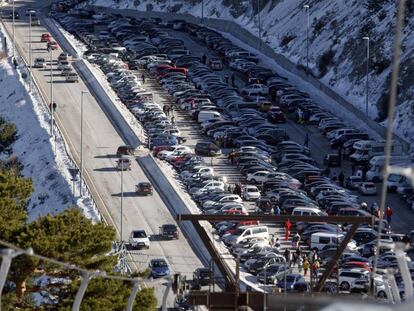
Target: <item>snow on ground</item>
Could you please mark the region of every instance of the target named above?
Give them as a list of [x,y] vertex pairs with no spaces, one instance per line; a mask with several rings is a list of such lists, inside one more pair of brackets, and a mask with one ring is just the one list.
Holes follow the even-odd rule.
[[[22,65],[17,71],[13,69],[11,58],[4,58],[0,60],[0,116],[6,120],[14,123],[18,131],[18,138],[12,146],[13,154],[17,156],[23,166],[22,173],[24,177],[32,178],[34,190],[29,202],[28,209],[29,222],[40,216],[48,214],[57,214],[67,208],[75,205],[81,208],[86,216],[94,221],[98,221],[100,217],[99,213],[92,200],[88,195],[73,197],[71,177],[68,169],[73,167],[72,161],[67,153],[65,144],[59,132],[56,136],[56,142],[49,136],[50,128],[50,123],[49,113],[35,89],[29,96],[27,83],[20,76],[25,70]],[[1,37],[4,37],[4,29],[1,29]],[[79,190],[79,185],[76,181],[75,189]],[[87,193],[86,189],[82,192]]]
[[[366,36],[370,36],[369,109],[369,114],[372,119],[377,118],[379,105],[389,88],[389,81],[395,29],[395,1],[387,1],[380,10],[371,12],[366,9],[363,1],[323,0],[310,1],[298,0],[261,1],[264,7],[252,9],[251,1],[228,1],[204,0],[204,16],[234,21],[255,35],[259,37],[259,20],[263,40],[277,52],[285,56],[295,63],[306,66],[307,12],[303,5],[309,4],[309,65],[314,75],[360,110],[365,111],[366,43],[362,38]],[[401,72],[400,77],[404,92],[399,93],[399,103],[393,128],[396,133],[414,145],[414,104],[412,97],[414,90],[412,81],[414,61],[411,56],[414,51],[414,33],[406,30],[412,28],[414,22],[413,13],[406,21],[406,27],[403,36],[403,52],[401,56]],[[103,0],[90,0],[85,3],[115,8],[175,12],[201,17],[201,1],[165,1]],[[327,66],[324,75],[320,71],[321,55],[332,52],[332,59]]]

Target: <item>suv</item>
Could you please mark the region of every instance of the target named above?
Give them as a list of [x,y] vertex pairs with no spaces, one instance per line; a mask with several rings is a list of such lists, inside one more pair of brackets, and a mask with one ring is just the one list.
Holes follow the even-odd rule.
[[122,145],[124,146],[119,146],[116,152],[116,156],[119,157],[121,157],[123,155],[134,155],[134,150],[131,146],[127,145]]
[[369,274],[369,271],[362,269],[341,269],[338,276],[340,288],[345,291],[351,290],[355,280],[363,279],[367,279]]
[[177,239],[179,238],[179,234],[177,226],[173,224],[163,224],[159,229],[159,235],[164,239]]
[[153,190],[152,185],[148,182],[139,182],[135,187],[136,194],[137,193],[143,195],[151,195],[153,194]]
[[40,41],[43,42],[49,43],[51,40],[51,35],[49,33],[45,33],[41,35],[41,37]]
[[129,243],[132,249],[140,248],[144,248],[149,249],[150,245],[150,241],[148,236],[145,231],[146,230],[135,230],[131,232],[129,239]]
[[195,152],[197,155],[212,156],[217,156],[221,154],[221,152],[220,148],[213,143],[211,142],[198,142],[195,147]]
[[211,273],[210,269],[206,268],[197,268],[193,273],[193,278],[194,288],[200,288],[201,286],[205,286],[210,284],[211,278]]

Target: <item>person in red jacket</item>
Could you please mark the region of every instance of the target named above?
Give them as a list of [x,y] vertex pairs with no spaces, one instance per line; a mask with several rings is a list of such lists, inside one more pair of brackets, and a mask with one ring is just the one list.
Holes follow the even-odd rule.
[[387,206],[385,213],[386,215],[388,224],[392,223],[391,222],[391,219],[393,211],[392,210],[390,206]]

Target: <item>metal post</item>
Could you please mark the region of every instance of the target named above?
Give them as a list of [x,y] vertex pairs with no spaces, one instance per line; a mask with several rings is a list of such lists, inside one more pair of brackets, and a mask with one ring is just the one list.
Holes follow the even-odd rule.
[[83,95],[89,92],[83,91],[81,91],[81,113],[80,111],[81,122],[80,126],[81,126],[80,148],[80,177],[79,188],[80,196],[84,195],[83,194],[82,190],[83,174]]
[[91,274],[84,272],[82,275],[82,280],[79,288],[75,297],[75,299],[72,306],[72,311],[78,311],[84,295],[86,291],[88,284],[91,278]]
[[121,200],[120,213],[121,211],[120,220],[120,232],[121,244],[122,244],[124,240],[123,239],[123,167],[121,166],[122,167],[121,172]]
[[367,46],[366,65],[366,116],[368,116],[369,98],[369,67],[370,59],[369,61],[370,55],[370,38],[368,37],[362,37],[364,38],[362,39],[367,41]]
[[309,5],[304,5],[305,11],[306,9],[307,17],[307,27],[306,32],[307,36],[306,43],[306,68],[307,74],[309,71]]
[[130,295],[128,301],[126,309],[126,311],[132,311],[133,305],[134,302],[137,294],[140,289],[139,279],[138,281],[138,279],[134,281],[134,284]]
[[201,10],[201,17],[202,21],[201,19],[202,24],[204,24],[204,0],[202,0],[202,1],[201,5],[202,3]]
[[53,88],[53,75],[52,56],[52,49],[50,49],[50,109],[51,113],[50,126],[50,135],[53,139],[54,133],[53,129],[54,123],[54,107]]
[[12,260],[16,257],[22,254],[24,252],[15,250],[13,249],[7,248],[1,250],[1,254],[2,260],[0,270],[0,310],[1,308],[1,299],[3,290],[7,277],[11,264]]
[[15,56],[15,0],[13,0],[12,5],[12,15],[13,13],[12,20],[12,53],[13,59]]
[[30,12],[29,15],[29,92],[32,92],[32,16]]
[[167,298],[172,285],[172,283],[173,281],[171,277],[168,278],[168,283],[166,288],[164,292],[164,294],[162,300],[162,305],[161,310],[163,311],[167,311]]

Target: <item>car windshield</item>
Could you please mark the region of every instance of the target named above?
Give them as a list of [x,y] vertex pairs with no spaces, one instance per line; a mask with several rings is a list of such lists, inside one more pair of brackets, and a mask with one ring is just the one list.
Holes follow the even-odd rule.
[[165,261],[154,261],[153,263],[153,267],[157,268],[166,267],[167,267],[167,265]]
[[174,225],[164,225],[164,230],[175,231],[176,230],[176,226]]
[[133,237],[136,238],[145,238],[146,236],[146,235],[145,231],[136,231],[133,233]]
[[286,280],[287,282],[291,282],[295,281],[296,277],[294,276],[290,276],[292,275],[288,276],[290,275],[286,276]]

